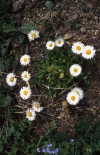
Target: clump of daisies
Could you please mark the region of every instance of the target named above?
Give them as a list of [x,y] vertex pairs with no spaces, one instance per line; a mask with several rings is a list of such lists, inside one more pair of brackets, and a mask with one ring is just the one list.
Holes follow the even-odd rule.
[[[30,81],[31,76],[29,72],[28,71],[24,71],[21,73],[21,77],[23,81],[25,81],[28,86],[26,87],[22,87],[20,91],[20,97],[24,100],[26,100],[31,96],[32,92],[30,88],[29,79]],[[29,65],[30,61],[30,55],[24,54],[26,55],[23,55],[20,59],[20,61],[21,65],[25,66]]]
[[77,105],[78,104],[80,100],[82,100],[84,96],[84,93],[82,89],[78,87],[76,87],[72,89],[71,92],[68,93],[66,98],[67,102],[71,105]]
[[39,33],[40,32],[36,30],[32,30],[28,33],[28,37],[31,42],[33,40],[40,37]]
[[36,116],[36,112],[38,112],[38,113],[42,111],[43,109],[43,107],[41,107],[39,102],[34,101],[32,104],[32,108],[28,108],[26,111],[26,119],[27,117],[29,121],[31,121],[35,120]]
[[13,87],[14,86],[15,86],[17,82],[17,78],[16,78],[14,73],[9,73],[6,77],[6,81],[8,85]]
[[48,41],[46,44],[46,48],[49,50],[53,50],[55,46],[58,47],[62,47],[64,44],[64,40],[61,38],[59,38],[54,41],[56,42],[52,41]]
[[89,45],[85,46],[83,43],[79,42],[75,42],[74,44],[73,42],[72,48],[72,52],[79,55],[80,54],[82,54],[82,57],[86,59],[90,59],[94,57],[96,51],[93,46]]

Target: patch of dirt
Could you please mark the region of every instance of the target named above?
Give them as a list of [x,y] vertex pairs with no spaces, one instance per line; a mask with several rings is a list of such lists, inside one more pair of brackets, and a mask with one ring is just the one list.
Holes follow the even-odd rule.
[[[56,35],[63,35],[65,40],[65,45],[69,50],[71,47],[73,42],[80,41],[87,45],[93,45],[96,50],[96,63],[92,64],[88,64],[88,59],[86,62],[84,70],[85,72],[91,71],[91,74],[88,80],[89,80],[90,84],[88,85],[83,84],[85,80],[82,83],[82,88],[84,91],[84,98],[78,105],[74,107],[69,105],[65,100],[67,95],[60,95],[55,99],[51,98],[45,99],[42,91],[38,88],[32,85],[33,93],[32,99],[27,100],[27,102],[24,102],[25,108],[30,105],[31,100],[33,99],[41,102],[44,109],[36,118],[36,129],[33,130],[38,134],[41,134],[45,130],[45,125],[49,124],[53,120],[55,120],[57,124],[57,128],[58,132],[65,133],[69,131],[70,135],[74,132],[73,128],[77,121],[78,123],[80,116],[88,120],[89,115],[93,114],[100,115],[100,58],[100,16],[99,18],[100,12],[100,8],[98,5],[98,1],[89,0],[82,3],[80,2],[76,3],[75,1],[63,0],[64,5],[61,9],[61,2],[58,0],[56,2],[56,4],[54,0],[54,6],[51,11],[45,7],[45,1],[38,1],[36,0],[32,1],[30,0],[26,6],[19,12],[11,14],[16,18],[18,23],[24,25],[30,22],[38,26],[41,36],[40,38],[30,44],[29,51],[32,57],[40,58],[42,59],[46,55],[46,51],[45,46],[46,42],[51,39],[54,39]],[[23,110],[20,107],[23,107],[23,103],[21,99],[17,99],[19,100],[17,107],[19,106],[19,110]],[[15,50],[19,50],[20,54],[24,53],[24,48],[20,48]],[[32,71],[34,77],[34,69],[31,68],[34,64],[28,68]]]

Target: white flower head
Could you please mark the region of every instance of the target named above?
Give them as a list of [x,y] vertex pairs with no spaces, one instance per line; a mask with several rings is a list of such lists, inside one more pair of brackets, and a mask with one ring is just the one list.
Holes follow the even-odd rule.
[[75,92],[69,92],[67,95],[66,99],[70,105],[74,105],[78,104],[80,99],[79,95]]
[[84,57],[86,59],[90,59],[94,57],[96,51],[93,46],[92,46],[89,45],[85,46],[82,53],[82,57]]
[[23,55],[20,59],[20,61],[21,65],[26,66],[30,63],[30,55],[24,54],[26,55]]
[[27,72],[29,71],[23,71],[21,75],[21,78],[25,81],[27,82],[27,80],[28,82],[31,77],[29,73]]
[[64,44],[64,40],[61,38],[57,38],[59,39],[55,40],[55,46],[60,47],[62,47]]
[[40,103],[35,101],[35,102],[32,103],[32,107],[34,111],[39,112],[41,112],[43,109],[43,107],[40,107]]
[[32,108],[28,108],[26,111],[26,119],[27,117],[29,121],[31,121],[35,120],[36,115],[34,110]]
[[9,73],[6,77],[6,81],[9,86],[15,86],[17,82],[17,78],[15,78],[15,74],[13,73]]
[[71,92],[76,92],[79,96],[81,100],[84,96],[84,93],[82,89],[78,87],[74,87],[76,88],[73,88]]
[[81,54],[83,50],[84,46],[84,44],[80,42],[75,42],[77,43],[73,43],[72,48],[73,53],[77,54]]
[[30,87],[22,87],[20,91],[20,95],[23,100],[27,100],[31,95],[32,93]]
[[52,41],[48,41],[46,44],[46,48],[49,50],[53,50],[55,46],[55,43]]
[[77,75],[81,74],[82,69],[80,65],[76,64],[75,64],[71,66],[70,69],[70,74],[73,76],[79,76]]
[[28,33],[28,37],[30,41],[34,40],[35,38],[39,38],[40,36],[39,35],[39,31],[35,30],[31,30],[31,31],[32,32]]

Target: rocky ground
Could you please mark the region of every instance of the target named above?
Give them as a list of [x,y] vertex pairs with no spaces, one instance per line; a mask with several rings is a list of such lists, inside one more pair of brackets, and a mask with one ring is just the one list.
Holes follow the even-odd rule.
[[[34,129],[38,134],[45,131],[45,125],[49,124],[52,120],[55,120],[57,124],[57,130],[63,133],[69,131],[70,134],[73,133],[73,128],[76,122],[78,122],[79,118],[82,117],[88,120],[89,115],[96,114],[100,115],[100,4],[99,0],[86,0],[83,2],[78,0],[74,1],[64,0],[61,2],[58,0],[53,1],[54,5],[50,11],[45,5],[45,1],[35,0],[31,1],[19,0],[17,1],[12,1],[13,6],[12,7],[11,13],[16,19],[19,24],[24,25],[28,23],[32,23],[38,26],[41,36],[39,40],[34,42],[30,45],[29,52],[36,57],[43,58],[46,53],[45,45],[47,40],[53,39],[57,35],[63,35],[65,42],[65,46],[70,49],[73,42],[80,41],[87,45],[93,45],[96,50],[96,63],[92,64],[88,64],[86,61],[84,72],[87,73],[91,70],[91,74],[89,77],[88,82],[89,83],[85,84],[85,79],[81,84],[84,91],[84,98],[78,106],[74,107],[69,106],[65,99],[66,95],[60,94],[56,99],[48,98],[50,99],[45,99],[42,93],[43,92],[34,87],[35,91],[33,95],[38,101],[42,103],[44,109],[42,113],[38,115],[38,117],[36,121],[36,125]],[[16,51],[19,50],[19,52],[24,53],[24,47],[20,47],[14,41],[12,45]],[[22,107],[23,103],[19,100],[20,101],[18,105],[19,111],[23,111],[21,107]],[[42,129],[41,127],[42,124]]]

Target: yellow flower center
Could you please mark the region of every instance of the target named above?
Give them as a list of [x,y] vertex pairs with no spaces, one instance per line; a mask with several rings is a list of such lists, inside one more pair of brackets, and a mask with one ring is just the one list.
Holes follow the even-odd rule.
[[52,47],[52,44],[49,44],[49,47]]
[[32,38],[36,37],[36,33],[32,33],[31,36]]
[[61,44],[61,41],[59,39],[58,44]]
[[76,68],[74,68],[73,71],[76,72],[79,70]]
[[29,94],[28,93],[28,90],[26,90],[22,93],[25,95]]
[[28,75],[26,74],[23,75],[25,76],[23,77],[28,78]]
[[32,115],[31,111],[30,113],[29,111],[27,114],[28,117],[31,117]]
[[9,80],[11,82],[15,81],[14,80],[14,77],[10,77]]
[[88,55],[92,54],[91,53],[91,50],[87,50],[86,53]]
[[24,58],[24,62],[28,61],[27,60],[27,58]]
[[37,108],[39,108],[39,104],[37,103],[36,102],[34,106]]
[[81,50],[81,47],[80,46],[76,46],[76,50]]
[[71,100],[74,101],[75,100],[75,96],[71,96]]

